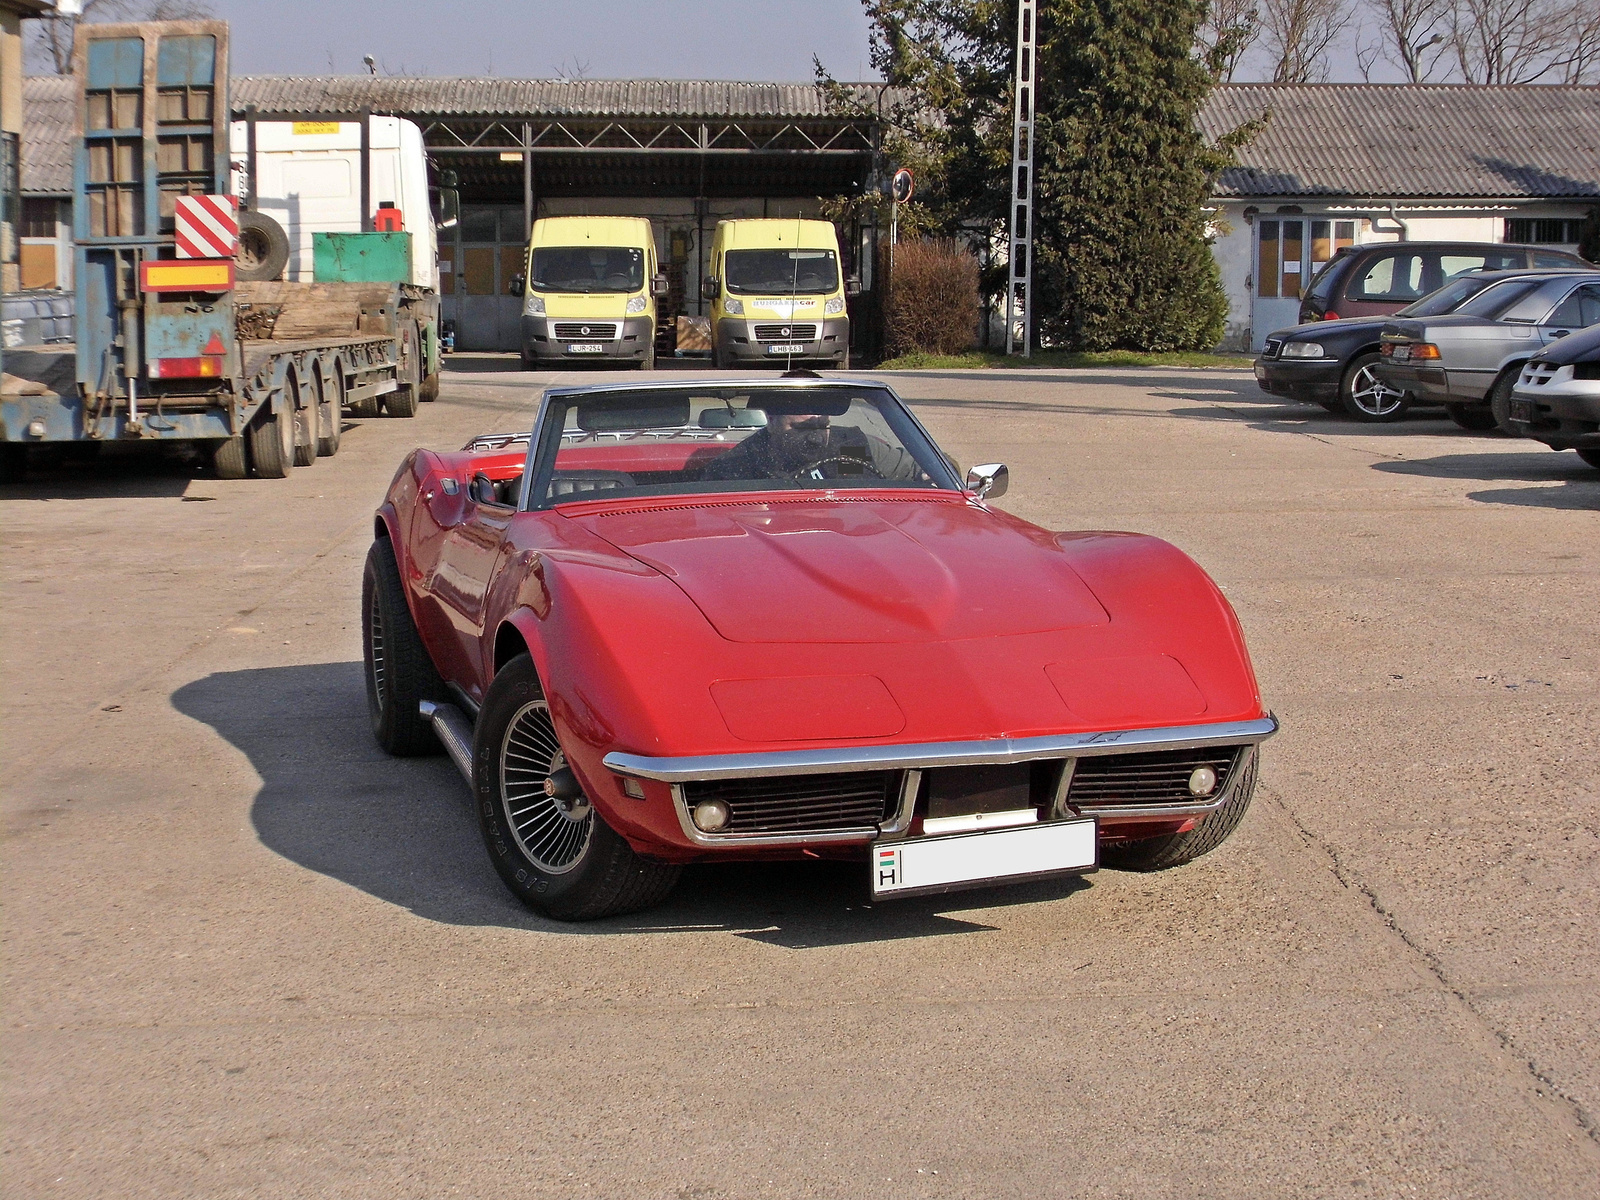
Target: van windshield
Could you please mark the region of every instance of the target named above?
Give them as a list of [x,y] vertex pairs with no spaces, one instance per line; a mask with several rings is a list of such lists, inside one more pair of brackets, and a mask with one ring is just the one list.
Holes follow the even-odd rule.
[[623,247],[579,246],[575,247],[538,247],[533,252],[530,288],[540,292],[623,293],[639,291],[644,285],[644,250],[637,248]]
[[839,271],[836,253],[825,249],[764,249],[728,251],[725,256],[725,281],[728,292],[738,294],[771,294],[786,295],[831,293],[839,287]]

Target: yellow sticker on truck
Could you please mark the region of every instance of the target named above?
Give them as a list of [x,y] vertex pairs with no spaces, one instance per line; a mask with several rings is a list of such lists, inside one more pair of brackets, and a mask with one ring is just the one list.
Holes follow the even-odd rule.
[[292,131],[294,136],[338,134],[340,127],[340,123],[335,121],[294,121],[292,125]]

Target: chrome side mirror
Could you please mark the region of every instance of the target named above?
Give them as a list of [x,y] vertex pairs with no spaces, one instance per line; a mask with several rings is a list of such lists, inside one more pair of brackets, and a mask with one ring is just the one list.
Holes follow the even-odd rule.
[[507,290],[507,294],[516,295],[522,295],[525,291],[526,282],[525,277],[521,274],[514,274],[510,279]]
[[985,464],[972,467],[968,472],[966,478],[966,487],[975,493],[979,499],[993,499],[1004,495],[1008,488],[1009,475],[1008,468],[1003,464]]
[[862,291],[861,279],[858,277],[850,277],[845,284],[845,295],[848,297],[855,297],[860,295]]

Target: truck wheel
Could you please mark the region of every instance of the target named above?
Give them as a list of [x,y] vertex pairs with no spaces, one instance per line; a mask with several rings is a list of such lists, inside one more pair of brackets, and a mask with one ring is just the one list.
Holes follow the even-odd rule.
[[1510,424],[1510,407],[1511,393],[1523,366],[1519,363],[1507,368],[1496,380],[1488,393],[1489,409],[1495,425],[1501,432],[1514,437],[1521,437],[1520,433]]
[[441,748],[430,724],[419,714],[420,701],[444,699],[445,688],[410,615],[393,547],[387,537],[374,541],[366,560],[362,586],[362,617],[365,676],[370,720],[376,740],[387,753],[397,756],[416,756],[440,753]]
[[260,478],[286,478],[294,464],[295,450],[295,422],[293,417],[292,398],[282,394],[277,402],[263,405],[248,428],[246,434],[250,462],[254,474]]
[[1255,785],[1258,751],[1250,751],[1246,762],[1240,764],[1241,778],[1231,786],[1232,795],[1193,829],[1185,833],[1113,843],[1101,847],[1101,863],[1114,868],[1137,871],[1154,871],[1182,865],[1214,849],[1225,841],[1241,822],[1250,804]]
[[1340,394],[1344,411],[1356,420],[1371,423],[1387,423],[1402,420],[1410,406],[1409,394],[1391,388],[1379,379],[1373,369],[1380,358],[1378,354],[1369,352],[1356,357],[1347,369],[1341,381]]
[[437,400],[440,388],[440,373],[436,372],[424,378],[419,391],[419,398],[422,402],[431,403]]
[[410,418],[415,416],[418,410],[417,385],[402,383],[397,390],[383,396],[383,406],[389,416],[393,417]]
[[316,451],[319,456],[331,457],[337,454],[341,444],[343,411],[343,390],[342,373],[336,371],[331,379],[319,373],[316,377],[316,387],[319,429]]
[[1485,408],[1471,407],[1461,404],[1449,404],[1445,406],[1449,418],[1462,429],[1479,432],[1495,429],[1497,424],[1493,412]]
[[312,466],[316,462],[320,419],[319,406],[314,396],[309,398],[310,402],[301,406],[299,402],[303,398],[292,374],[286,392],[293,397],[296,406],[293,410],[294,443],[293,456],[294,465],[300,467]]
[[235,480],[247,478],[248,468],[244,436],[235,436],[212,444],[210,450],[210,463],[213,474],[220,479]]
[[524,904],[560,921],[590,920],[635,911],[661,902],[677,882],[681,867],[644,861],[610,828],[581,792],[566,798],[546,793],[546,780],[566,773],[566,763],[532,659],[524,653],[502,667],[490,686],[475,729],[473,782],[475,809],[492,864],[510,891]]
[[288,238],[281,225],[272,218],[258,211],[243,211],[238,214],[239,222],[236,261],[236,278],[245,281],[267,281],[279,279],[287,264],[290,250]]

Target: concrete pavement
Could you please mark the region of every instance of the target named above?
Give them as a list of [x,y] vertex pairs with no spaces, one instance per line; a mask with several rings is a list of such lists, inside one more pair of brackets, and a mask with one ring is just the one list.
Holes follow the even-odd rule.
[[713,1197],[1310,1196],[1590,1197],[1600,1190],[1600,981],[1593,934],[1600,885],[1599,738],[1600,473],[1537,444],[1466,434],[1440,419],[1364,428],[1264,396],[1242,372],[914,372],[893,381],[957,459],[1011,464],[1010,510],[1055,528],[1130,528],[1168,536],[1211,570],[1237,607],[1282,733],[1267,746],[1255,808],[1227,846],[1182,870],[864,906],[855,870],[828,864],[695,869],[661,909],[577,928],[539,920],[509,900],[488,865],[460,782],[445,759],[390,761],[371,742],[362,695],[357,594],[373,509],[405,449],[527,426],[544,377],[464,355],[416,420],[351,422],[339,457],[275,482],[221,482],[146,463],[48,474],[0,494],[0,609],[4,622],[4,1195]]

